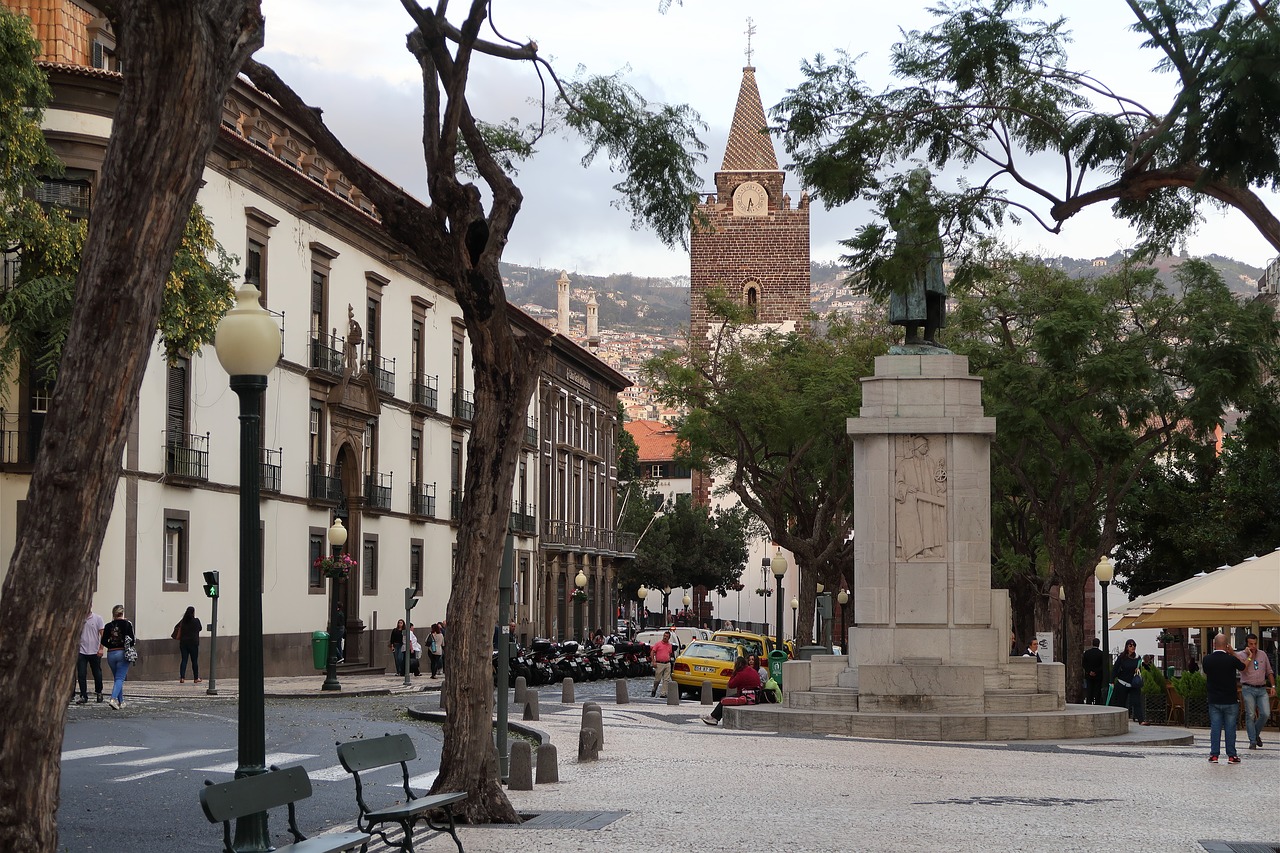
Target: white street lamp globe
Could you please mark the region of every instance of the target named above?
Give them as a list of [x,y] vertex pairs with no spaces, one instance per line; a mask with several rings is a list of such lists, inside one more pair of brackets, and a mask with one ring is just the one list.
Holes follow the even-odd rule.
[[850,598],[849,593],[847,589],[841,589],[837,596],[837,600],[842,606],[847,604]]
[[798,598],[793,597],[790,603],[791,609],[794,611],[798,610],[799,604]]
[[687,594],[685,594],[682,599],[682,604],[686,607],[690,606],[691,602],[691,597]]
[[817,594],[822,594],[824,591],[824,585],[820,582],[815,583],[815,589]]
[[781,553],[780,548],[773,557],[770,563],[771,571],[776,578],[780,579],[786,574],[788,567],[786,559]]
[[661,589],[664,595],[668,595],[670,594],[672,590],[670,586],[665,586]]
[[579,590],[584,589],[587,585],[587,578],[584,572],[580,569],[573,581],[575,585]]
[[279,326],[260,304],[260,293],[252,284],[246,282],[237,291],[237,303],[219,322],[215,335],[214,347],[219,361],[230,376],[265,376],[278,363],[281,353],[281,338]]
[[347,542],[348,532],[342,522],[341,518],[336,518],[333,524],[329,529],[327,535],[329,543],[336,547],[341,547]]
[[638,589],[636,595],[639,600],[643,602],[648,595],[649,591],[647,587],[643,583]]
[[1111,582],[1114,577],[1114,564],[1109,557],[1104,555],[1099,561],[1095,569],[1095,577],[1101,583],[1106,584]]

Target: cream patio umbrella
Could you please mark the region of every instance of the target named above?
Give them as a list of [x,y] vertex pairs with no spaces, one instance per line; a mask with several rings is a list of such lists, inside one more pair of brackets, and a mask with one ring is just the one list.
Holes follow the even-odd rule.
[[1280,548],[1261,557],[1251,558],[1236,565],[1192,578],[1112,609],[1109,615],[1120,620],[1113,629],[1185,627],[1262,624],[1280,625]]

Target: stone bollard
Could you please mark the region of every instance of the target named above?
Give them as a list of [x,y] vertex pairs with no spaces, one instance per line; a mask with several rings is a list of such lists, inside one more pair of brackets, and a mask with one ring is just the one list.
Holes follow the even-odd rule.
[[588,711],[584,718],[579,737],[578,758],[579,762],[598,760],[600,751],[599,734],[602,724],[600,720],[600,711]]
[[601,724],[599,730],[599,748],[604,749],[604,742],[602,720],[602,708],[597,702],[584,702],[583,709],[583,724],[585,727],[588,717],[588,715],[593,712],[599,716],[601,720]]
[[514,703],[518,705],[523,705],[526,701],[525,696],[527,688],[527,679],[523,676],[518,676],[515,681],[514,694]]
[[628,683],[626,679],[617,679],[616,684],[616,704],[629,704]]
[[667,705],[680,705],[680,685],[669,679],[666,683],[667,690],[666,695],[666,701]]
[[713,693],[711,682],[708,680],[704,680],[701,685],[701,705],[710,705],[714,704]]
[[516,740],[512,743],[510,752],[508,786],[510,790],[528,791],[533,789],[532,747],[528,741]]
[[527,690],[523,719],[526,721],[539,721],[539,693],[535,690]]
[[559,783],[557,749],[555,745],[550,743],[544,743],[537,748],[536,776],[535,780],[536,784]]
[[575,704],[574,691],[574,681],[570,676],[563,679],[562,688],[562,704]]

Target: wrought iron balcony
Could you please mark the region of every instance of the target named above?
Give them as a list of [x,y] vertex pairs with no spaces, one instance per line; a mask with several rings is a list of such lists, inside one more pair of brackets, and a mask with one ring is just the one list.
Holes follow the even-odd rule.
[[463,390],[455,390],[453,396],[453,416],[459,420],[472,421],[474,417],[475,406],[474,401],[474,396],[472,392]]
[[576,523],[550,519],[545,519],[542,526],[541,546],[558,549],[589,552],[599,552],[634,556],[635,541],[636,537],[632,534],[620,533],[610,529],[592,527]]
[[267,492],[277,493],[281,492],[282,470],[282,448],[274,450],[263,448],[260,470],[261,490]]
[[34,464],[42,433],[39,428],[32,430],[29,425],[22,422],[18,414],[0,412],[0,464],[28,466]]
[[527,421],[524,440],[526,445],[536,447],[538,442],[538,432],[535,418],[530,417]]
[[530,504],[513,503],[510,515],[509,528],[512,533],[520,535],[531,536],[536,535],[536,519],[534,506]]
[[463,490],[459,489],[452,489],[450,499],[450,521],[455,522],[460,521],[463,495]]
[[387,359],[375,354],[369,360],[369,368],[374,377],[378,391],[383,394],[394,397],[395,391],[395,358]]
[[343,353],[345,341],[341,336],[330,334],[318,334],[313,333],[309,344],[310,350],[310,367],[339,377],[343,373],[345,361]]
[[165,448],[165,474],[181,479],[207,481],[209,460],[208,456],[209,434],[201,435],[166,431]]
[[438,412],[438,375],[416,377],[413,384],[413,403],[430,409]]
[[410,483],[410,514],[416,516],[435,517],[436,483]]
[[308,495],[311,500],[329,503],[339,503],[343,497],[341,478],[334,476],[332,466],[325,463],[317,463],[313,462],[308,464]]
[[368,472],[365,477],[364,490],[365,507],[370,510],[381,511],[390,511],[392,496],[392,481],[393,475],[389,473],[384,474],[376,472]]

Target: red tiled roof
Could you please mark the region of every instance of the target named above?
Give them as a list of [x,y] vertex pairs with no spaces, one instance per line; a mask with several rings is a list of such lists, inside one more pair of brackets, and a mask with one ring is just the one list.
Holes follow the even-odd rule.
[[639,447],[638,461],[643,462],[668,461],[674,459],[677,441],[676,431],[669,425],[659,421],[647,420],[631,420],[624,425]]

